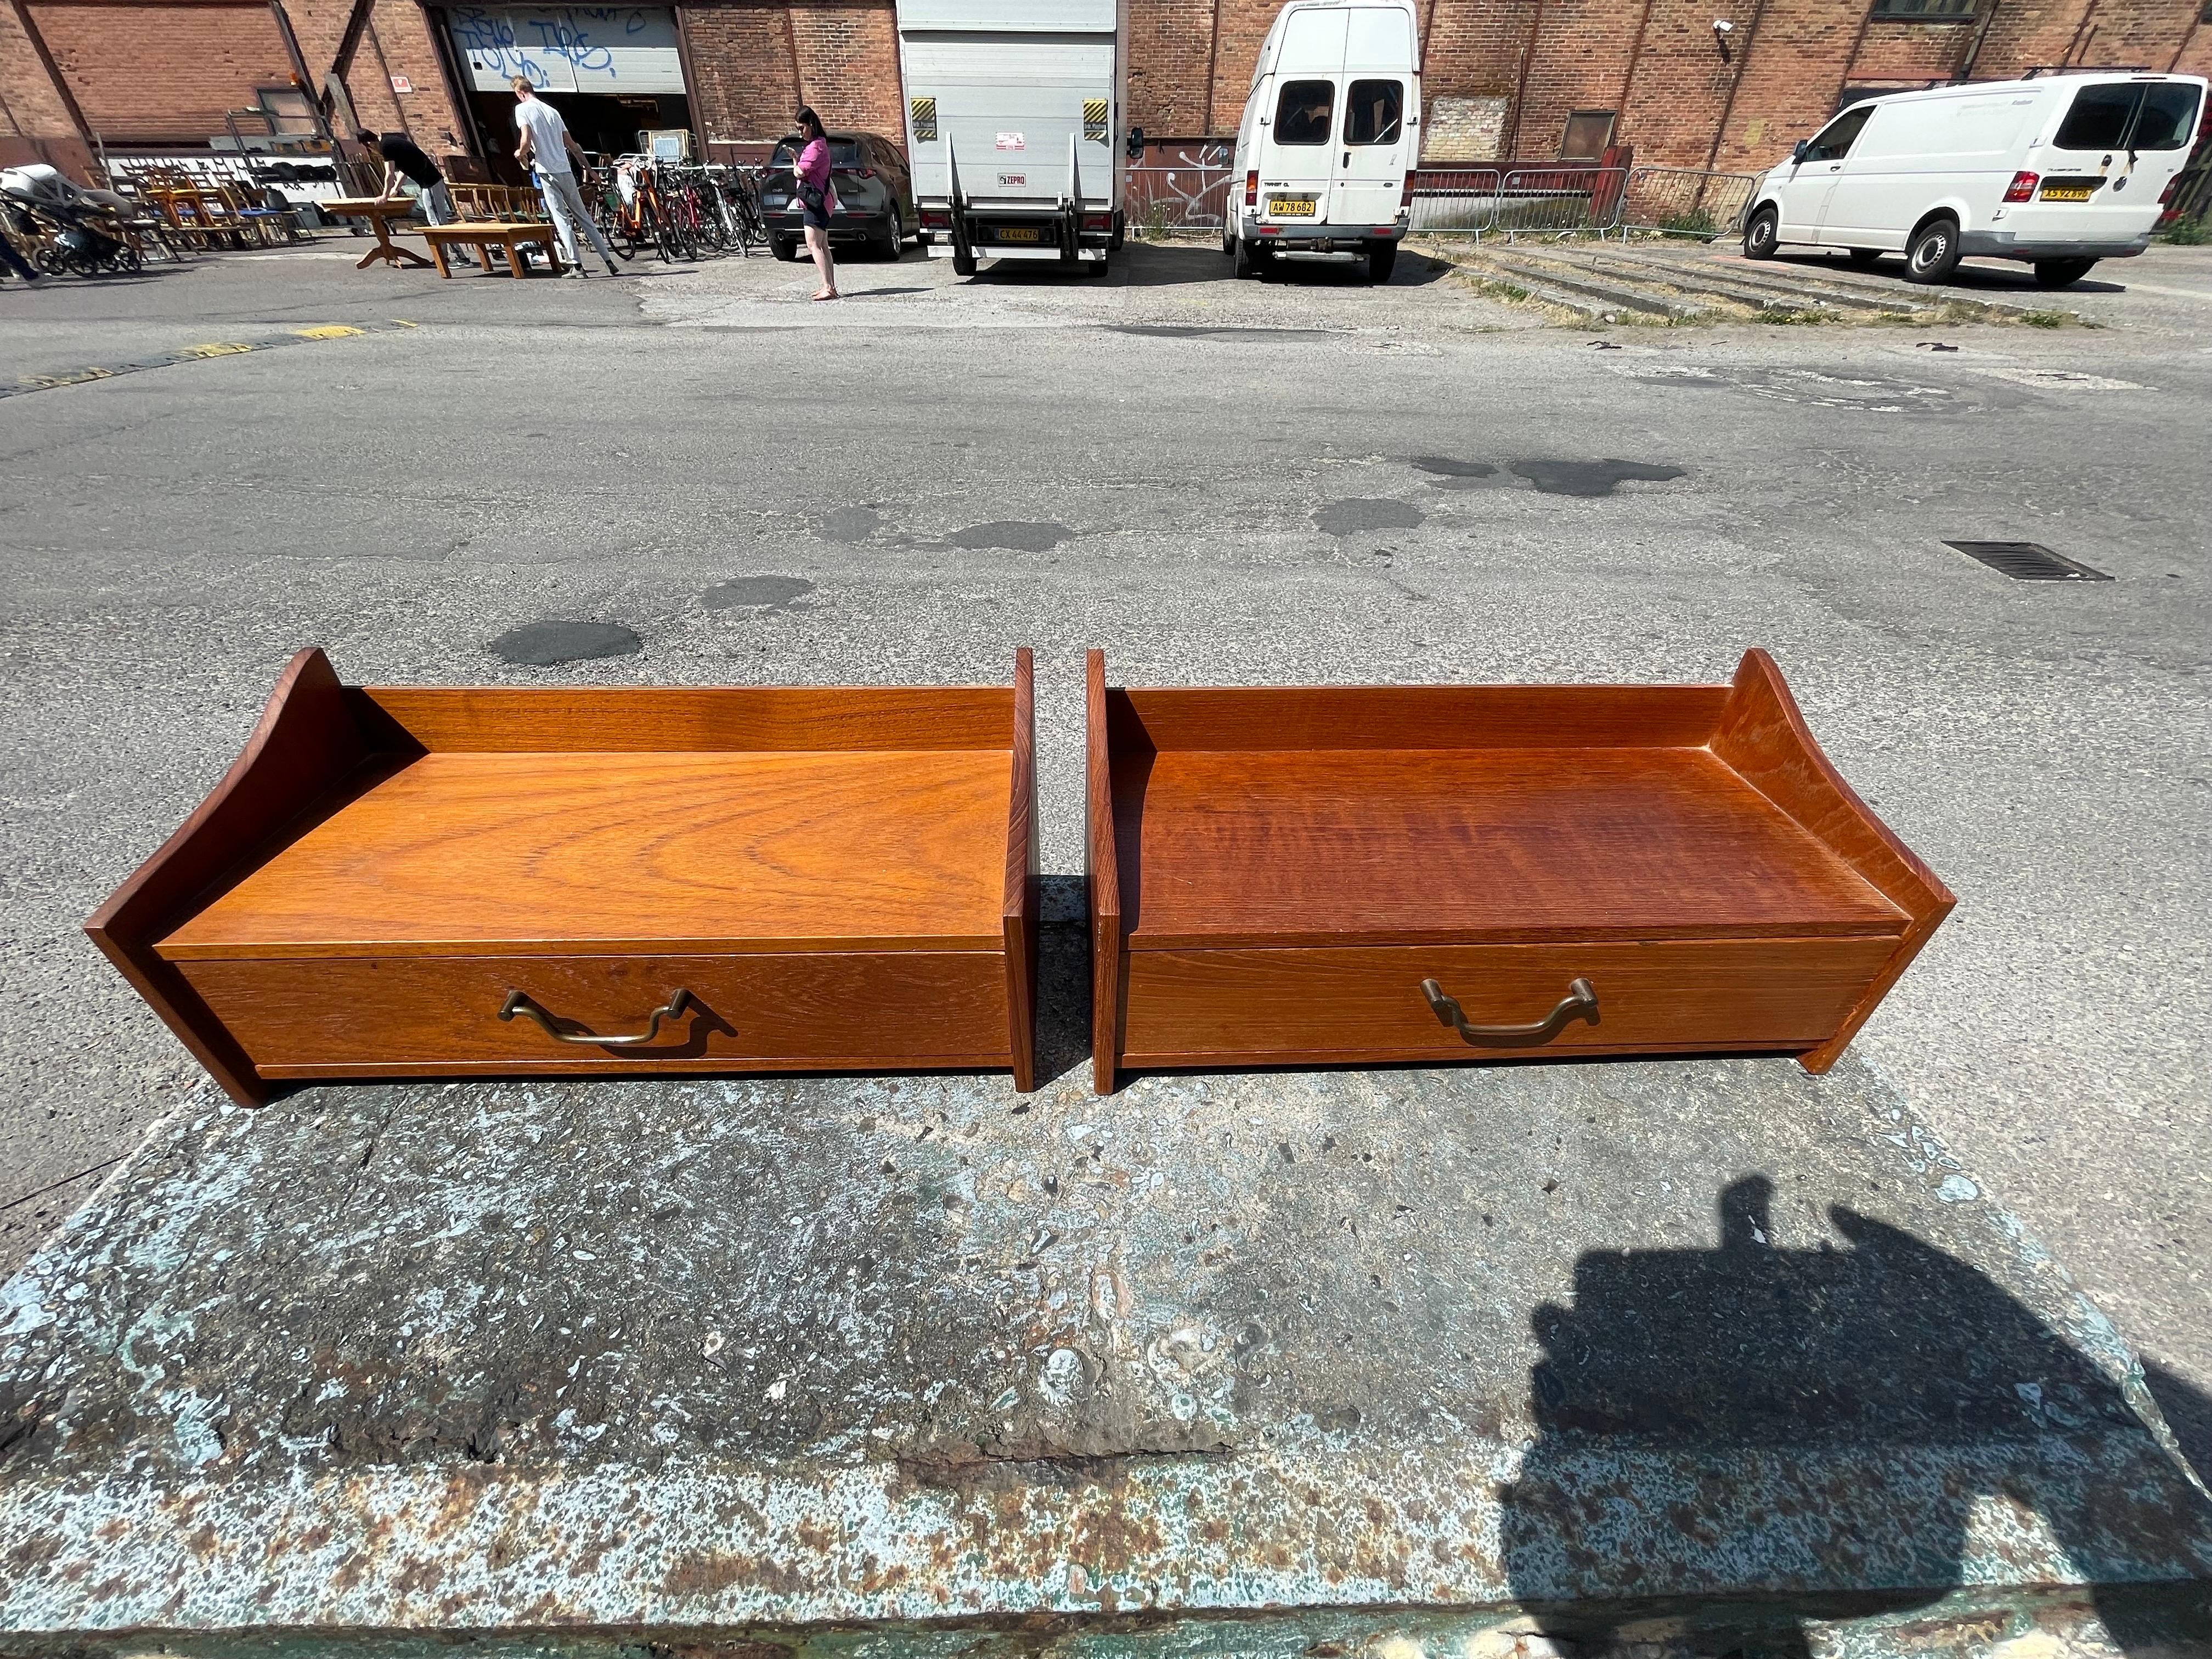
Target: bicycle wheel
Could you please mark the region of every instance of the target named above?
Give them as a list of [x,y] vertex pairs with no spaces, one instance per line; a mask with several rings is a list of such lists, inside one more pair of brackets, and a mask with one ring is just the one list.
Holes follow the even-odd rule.
[[726,229],[716,196],[710,185],[704,182],[692,185],[690,191],[691,211],[697,225],[700,239],[704,247],[717,252],[726,251],[729,246]]

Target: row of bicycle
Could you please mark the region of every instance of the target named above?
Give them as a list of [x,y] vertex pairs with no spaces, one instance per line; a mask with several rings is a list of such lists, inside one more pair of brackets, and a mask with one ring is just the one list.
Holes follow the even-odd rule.
[[579,183],[604,235],[629,256],[650,249],[664,260],[695,260],[706,255],[733,252],[744,256],[771,246],[771,233],[760,201],[760,175],[757,171],[720,164],[682,164],[642,157],[623,157],[607,166],[589,168]]

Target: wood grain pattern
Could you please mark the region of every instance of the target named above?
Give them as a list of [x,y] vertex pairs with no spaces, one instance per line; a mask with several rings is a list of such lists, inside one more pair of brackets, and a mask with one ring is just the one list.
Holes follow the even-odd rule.
[[1035,1090],[1035,1031],[1038,964],[1041,864],[1035,792],[1033,657],[1030,647],[1019,647],[1016,653],[1010,786],[1002,896],[1002,917],[1012,1071],[1018,1092]]
[[[1126,1048],[1132,1054],[1285,1054],[1318,1061],[1470,1059],[1537,1051],[1561,1053],[1681,1045],[1712,1049],[1803,1047],[1832,1031],[1894,945],[1894,938],[1862,938],[1308,949],[1132,951],[1127,963]],[[1469,1042],[1436,1019],[1419,987],[1434,977],[1474,1024],[1508,1024],[1541,1019],[1580,975],[1598,994],[1597,1018],[1571,1018],[1537,1036]]]
[[[190,961],[180,969],[266,1075],[315,1075],[402,1065],[556,1067],[564,1071],[617,1073],[675,1060],[733,1070],[807,1060],[862,1069],[988,1055],[988,1064],[1005,1065],[1007,1012],[1003,957],[988,952],[702,956],[423,957]],[[678,987],[690,990],[701,1008],[663,1026],[657,1042],[635,1049],[563,1046],[526,1016],[503,1022],[495,1017],[510,991],[520,989],[577,1030],[604,1035],[636,1034]]]
[[1837,771],[1816,741],[1773,660],[1765,651],[1753,648],[1741,660],[1711,746],[1716,756],[1879,889],[1910,919],[1896,947],[1834,1033],[1801,1057],[1806,1069],[1817,1074],[1829,1068],[1954,906],[1956,898],[1932,871],[1879,818]]
[[1091,929],[1093,1064],[1095,1092],[1110,1095],[1115,1085],[1121,1029],[1120,969],[1123,951],[1121,878],[1117,868],[1115,767],[1110,736],[1103,651],[1092,647],[1086,655],[1086,875]]
[[260,1104],[270,1093],[244,1051],[188,984],[155,948],[155,940],[256,851],[371,757],[347,709],[337,678],[322,651],[312,647],[297,653],[285,666],[239,758],[189,817],[87,921],[84,931],[233,1099],[246,1104]]
[[1000,949],[1012,738],[1012,708],[999,750],[850,752],[512,753],[434,751],[422,756],[282,849],[168,935],[159,948],[170,960],[286,954],[446,954],[468,947],[571,951]]
[[[1479,1053],[1435,1019],[1418,989],[1422,977],[1443,977],[1477,1023],[1516,1024],[1548,1012],[1571,978],[1605,967],[1599,1023],[1571,1020],[1532,1044],[1500,1046],[1494,1054],[1796,1051],[1811,1071],[1826,1068],[1950,907],[1951,896],[1834,775],[1765,653],[1752,653],[1730,687],[1419,687],[1126,690],[1105,686],[1102,656],[1092,653],[1089,702],[1097,1087],[1109,1091],[1119,1066],[1270,1064],[1468,1057]],[[1480,986],[1472,997],[1421,963],[1455,963]]]
[[1489,686],[1274,687],[1128,690],[1116,693],[1112,738],[1119,750],[1429,750],[1506,748],[1699,747],[1709,740],[1728,697],[1726,688],[1706,686]]
[[1702,749],[1548,749],[1164,751],[1123,764],[1115,793],[1127,938],[1132,951],[1231,944],[1333,945],[1463,940],[1896,933],[1900,911],[1817,840]]
[[363,728],[381,748],[444,751],[639,752],[746,750],[1008,750],[1013,694],[1006,688],[569,688],[556,689],[371,687],[348,690]]

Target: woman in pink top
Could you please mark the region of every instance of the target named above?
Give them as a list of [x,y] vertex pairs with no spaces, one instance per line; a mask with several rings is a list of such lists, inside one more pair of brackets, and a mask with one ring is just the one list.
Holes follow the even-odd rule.
[[810,106],[799,109],[796,123],[805,143],[795,167],[795,185],[802,203],[805,239],[821,277],[821,287],[812,297],[817,301],[838,300],[828,230],[836,204],[831,180],[831,150],[819,118]]

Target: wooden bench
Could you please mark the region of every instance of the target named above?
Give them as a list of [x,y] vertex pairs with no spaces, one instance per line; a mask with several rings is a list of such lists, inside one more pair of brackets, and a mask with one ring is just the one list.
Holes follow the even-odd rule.
[[474,220],[422,228],[420,233],[429,245],[441,277],[451,277],[446,249],[453,245],[473,247],[488,273],[495,270],[488,249],[494,245],[506,251],[510,275],[519,278],[527,274],[522,249],[534,244],[543,246],[548,275],[558,273],[555,228],[550,223],[524,223]]

